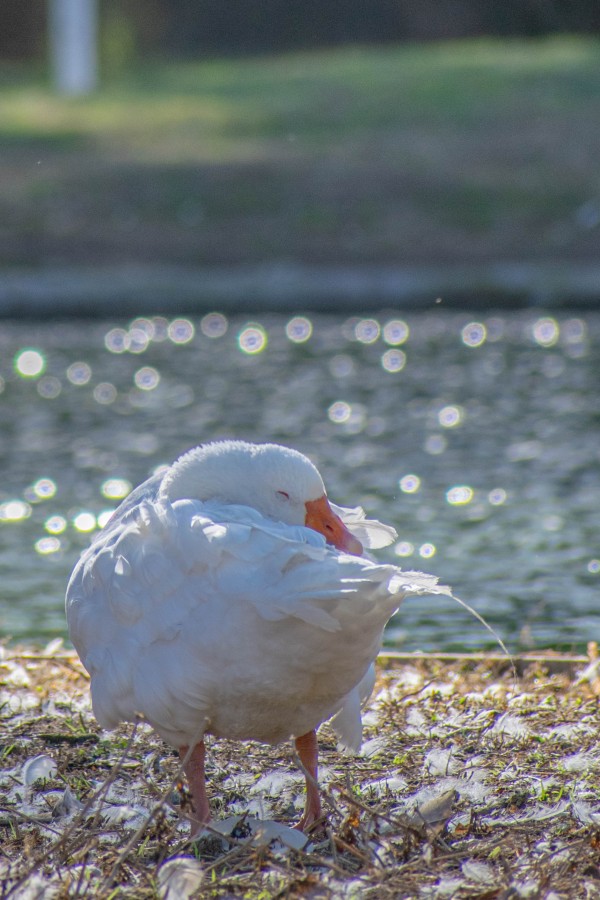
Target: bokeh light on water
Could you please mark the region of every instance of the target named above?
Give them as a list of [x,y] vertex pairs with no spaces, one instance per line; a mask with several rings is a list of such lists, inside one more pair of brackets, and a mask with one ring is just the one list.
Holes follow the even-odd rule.
[[104,497],[110,500],[122,500],[129,494],[132,489],[132,485],[128,480],[121,478],[109,478],[101,485],[101,492]]
[[43,354],[37,350],[33,349],[25,349],[20,351],[15,355],[14,362],[14,366],[17,373],[23,377],[36,378],[45,370],[45,360]]
[[303,316],[298,316],[291,319],[287,324],[285,329],[288,339],[295,343],[303,343],[310,339],[313,329],[311,321],[307,318]]
[[476,322],[472,322],[463,327],[461,334],[463,342],[466,346],[477,348],[483,345],[487,338],[487,329],[484,323]]
[[[600,633],[597,593],[600,583],[600,315],[549,315],[539,312],[481,315],[446,313],[436,306],[432,313],[334,317],[298,315],[232,316],[216,310],[194,317],[141,316],[131,321],[42,324],[3,323],[0,333],[0,447],[3,476],[0,491],[0,620],[3,633],[41,639],[64,633],[63,598],[66,581],[76,558],[134,486],[197,442],[227,437],[280,441],[307,452],[321,468],[332,500],[348,505],[363,504],[370,514],[396,526],[398,539],[377,557],[408,568],[422,568],[437,575],[490,621],[513,649],[523,648],[522,638],[537,645],[582,648]],[[408,649],[489,648],[490,636],[451,601],[421,598],[407,601],[389,629],[390,638]]]
[[223,314],[216,312],[205,315],[201,320],[200,325],[202,333],[207,337],[216,338],[222,337],[227,332],[228,326],[228,320]]
[[409,326],[407,324],[404,320],[394,319],[387,322],[383,328],[383,337],[385,342],[391,345],[395,346],[403,344],[408,340],[410,332]]
[[247,324],[240,332],[238,336],[238,345],[240,350],[249,355],[253,355],[261,353],[267,347],[268,338],[266,330],[259,324]]
[[376,342],[379,338],[381,330],[378,321],[374,319],[364,319],[357,322],[354,329],[356,340],[366,344],[371,344]]
[[406,355],[403,351],[395,349],[391,349],[384,352],[381,358],[382,367],[389,372],[394,373],[402,371],[406,364]]

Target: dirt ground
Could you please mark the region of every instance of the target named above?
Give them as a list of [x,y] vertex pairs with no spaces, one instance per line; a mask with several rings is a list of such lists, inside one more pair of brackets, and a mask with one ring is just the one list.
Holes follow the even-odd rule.
[[590,646],[590,660],[555,655],[517,660],[515,669],[501,656],[382,658],[377,687],[365,713],[365,742],[358,758],[340,755],[326,726],[319,733],[325,817],[305,839],[291,828],[303,806],[303,778],[287,745],[274,748],[221,741],[209,745],[208,780],[214,818],[211,829],[198,841],[190,843],[184,814],[188,797],[175,753],[142,724],[102,733],[91,713],[87,678],[75,656],[56,643],[43,650],[4,648],[0,668],[2,731],[0,786],[0,887],[2,897],[219,898],[502,898],[591,898],[600,896],[599,679],[596,647]]

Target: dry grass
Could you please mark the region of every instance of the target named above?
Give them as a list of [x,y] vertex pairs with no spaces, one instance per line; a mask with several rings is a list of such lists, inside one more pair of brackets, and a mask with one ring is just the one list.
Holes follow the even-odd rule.
[[216,741],[209,748],[209,783],[217,831],[192,844],[187,839],[183,815],[188,800],[175,754],[143,725],[124,727],[111,734],[100,731],[91,713],[87,679],[75,656],[54,645],[43,652],[6,649],[0,667],[0,700],[3,716],[0,787],[0,890],[2,897],[219,898],[332,897],[579,898],[600,896],[600,812],[597,673],[593,664],[581,679],[582,662],[553,657],[520,665],[518,680],[505,661],[489,658],[385,660],[366,719],[365,746],[359,759],[340,756],[325,728],[320,740],[326,816],[301,849],[287,829],[269,823],[257,832],[255,816],[292,825],[302,807],[302,780],[289,749]]

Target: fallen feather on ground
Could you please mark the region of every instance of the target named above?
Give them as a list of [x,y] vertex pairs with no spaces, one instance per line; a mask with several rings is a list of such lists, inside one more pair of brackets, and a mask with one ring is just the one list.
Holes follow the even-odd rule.
[[33,785],[38,781],[45,781],[55,776],[57,771],[57,764],[52,758],[44,754],[40,754],[26,761],[23,766],[22,771],[22,779],[24,784],[29,787]]
[[159,897],[163,900],[189,900],[200,888],[205,877],[205,874],[200,863],[191,857],[176,857],[169,860],[159,868],[157,878]]

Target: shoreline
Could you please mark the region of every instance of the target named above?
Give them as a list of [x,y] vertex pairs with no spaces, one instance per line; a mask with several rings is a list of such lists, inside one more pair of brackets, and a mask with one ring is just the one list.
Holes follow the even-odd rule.
[[40,318],[85,317],[121,316],[162,312],[204,312],[214,309],[230,312],[318,311],[325,313],[364,312],[388,308],[420,311],[472,309],[476,310],[532,308],[594,310],[600,298],[600,263],[548,262],[498,262],[490,264],[463,264],[431,266],[355,266],[311,265],[284,261],[227,267],[204,267],[161,265],[119,265],[5,269],[0,272],[0,319],[36,316]]

